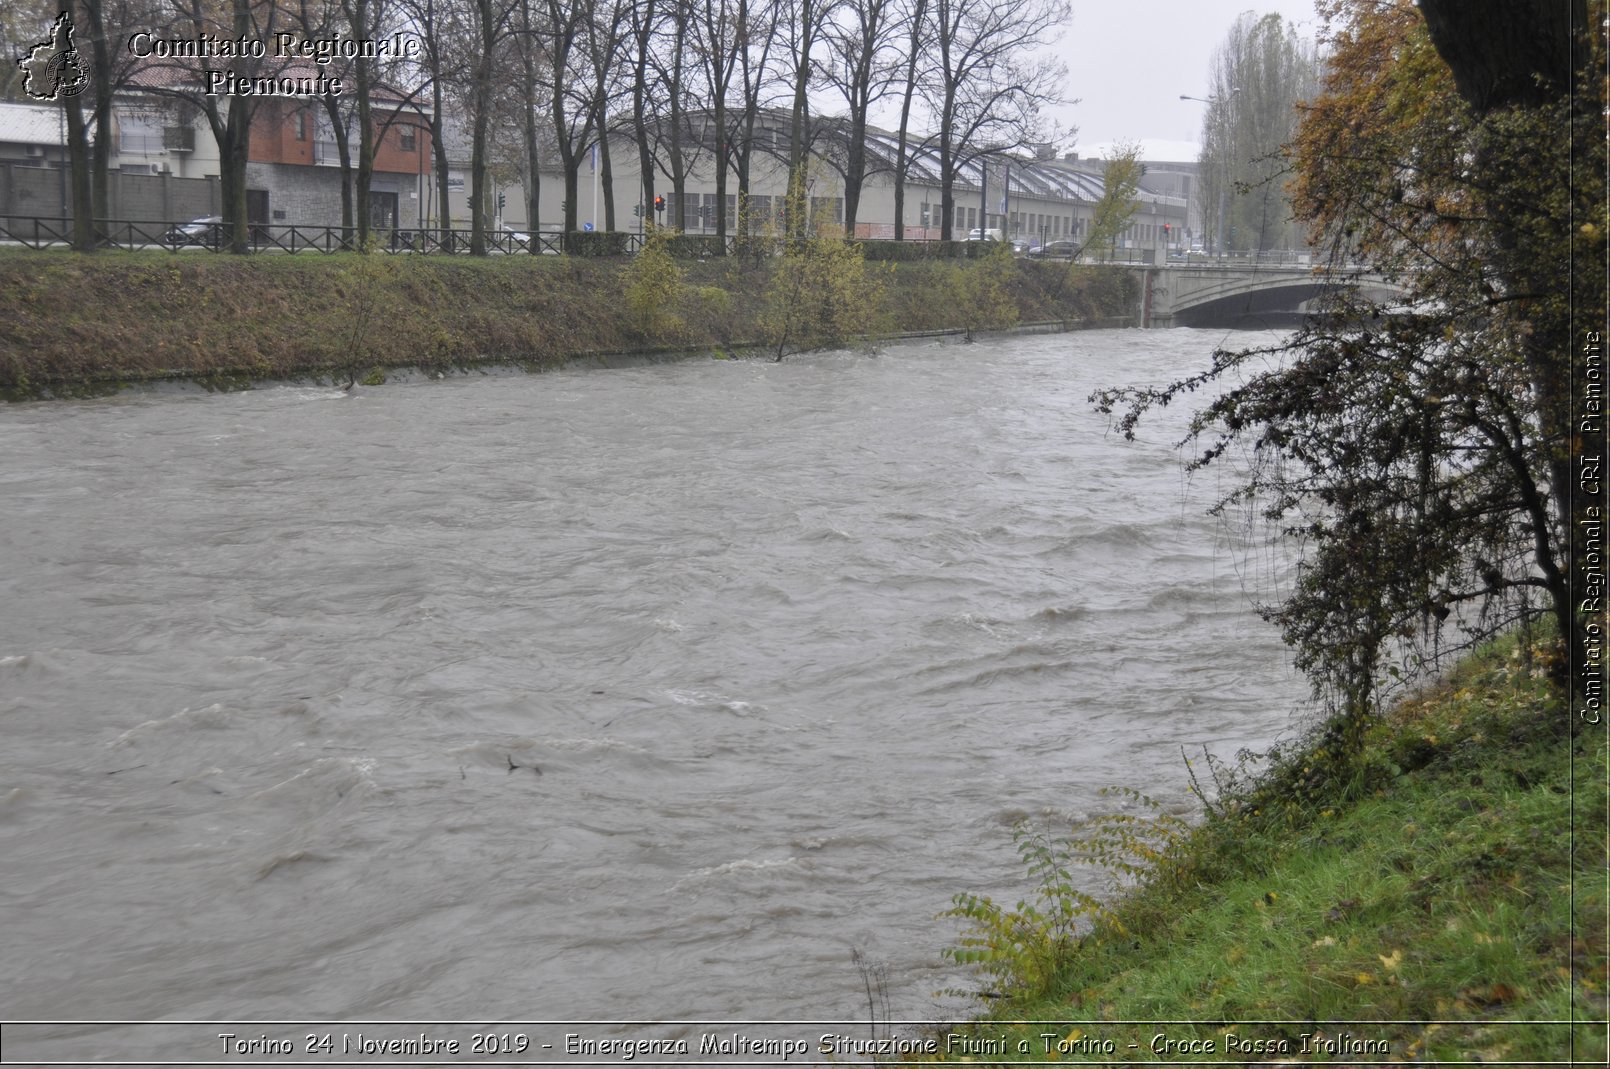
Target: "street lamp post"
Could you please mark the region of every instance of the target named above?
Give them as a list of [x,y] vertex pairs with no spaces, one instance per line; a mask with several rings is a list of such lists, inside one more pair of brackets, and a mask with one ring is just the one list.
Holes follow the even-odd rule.
[[[1215,250],[1216,255],[1221,261],[1224,257],[1226,198],[1229,175],[1228,147],[1226,145],[1220,152],[1220,167],[1221,173],[1219,182]],[[1220,97],[1202,98],[1181,94],[1178,99],[1200,102],[1216,106],[1224,100]],[[1230,87],[1229,92],[1231,96],[1240,92],[1240,87]]]

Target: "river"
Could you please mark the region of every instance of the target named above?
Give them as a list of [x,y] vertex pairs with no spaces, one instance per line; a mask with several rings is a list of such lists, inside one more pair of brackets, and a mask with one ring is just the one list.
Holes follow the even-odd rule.
[[962,889],[1015,899],[1027,889],[1009,831],[1024,816],[1061,826],[1113,807],[1102,786],[1137,785],[1178,812],[1192,812],[1180,748],[1229,755],[1289,731],[1305,689],[1248,597],[1270,593],[1281,562],[1236,551],[1223,524],[1203,515],[1219,477],[1181,475],[1177,412],[1125,443],[1085,401],[1095,386],[1166,378],[1204,366],[1223,331],[1088,332],[914,344],[858,353],[424,380],[351,391],[287,384],[222,396],[174,390],[0,408],[0,731],[0,841],[6,926],[0,1016],[12,1020],[655,1020],[866,1019],[870,1006],[855,953],[885,969],[889,1015],[911,1021],[966,1009],[933,993],[970,982],[939,955],[958,927],[934,916]]

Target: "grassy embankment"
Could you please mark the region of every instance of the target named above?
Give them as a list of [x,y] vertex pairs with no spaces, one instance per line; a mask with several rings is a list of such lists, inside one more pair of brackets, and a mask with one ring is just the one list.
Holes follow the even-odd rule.
[[[1606,738],[1603,726],[1570,735],[1570,711],[1545,681],[1535,654],[1512,638],[1462,665],[1446,682],[1397,706],[1371,730],[1363,757],[1341,770],[1321,740],[1292,748],[1254,783],[1246,776],[1195,826],[1131,814],[1085,830],[1078,848],[1024,837],[1019,846],[1038,878],[1039,896],[1011,912],[960,897],[954,914],[972,926],[956,952],[981,964],[985,987],[1004,995],[977,1024],[954,1030],[949,1060],[990,1064],[1024,1060],[1131,1062],[1242,1061],[1353,1064],[1411,1061],[1604,1064],[1606,1056]],[[1104,904],[1059,887],[1069,869],[1093,862],[1115,873],[1136,860],[1149,870],[1140,884]],[[1043,1032],[1057,1036],[1048,1054]]]
[[[108,252],[86,257],[67,252],[0,249],[0,292],[7,295],[0,323],[0,397],[71,395],[153,378],[192,378],[223,387],[265,378],[381,376],[387,367],[448,369],[495,361],[547,368],[588,354],[742,347],[762,341],[770,263],[734,259],[679,263],[682,277],[660,326],[651,332],[633,323],[625,301],[627,261],[545,256],[506,256],[484,259],[374,255],[261,255],[243,259],[204,253]],[[894,263],[876,270],[881,289],[876,325],[878,334],[991,327],[999,311],[956,300],[957,278],[984,268],[984,261]],[[1086,322],[1133,313],[1133,284],[1122,271],[1098,272],[1052,264],[1014,263],[1007,284],[1015,322]]]

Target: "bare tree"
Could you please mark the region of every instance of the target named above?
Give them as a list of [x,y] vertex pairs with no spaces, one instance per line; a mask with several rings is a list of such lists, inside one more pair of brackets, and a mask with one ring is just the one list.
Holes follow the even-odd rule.
[[[344,231],[350,232],[355,224],[353,205],[355,172],[350,140],[352,113],[350,102],[335,94],[325,94],[320,99],[338,156],[341,186],[342,224]],[[311,3],[306,0],[299,0],[293,5],[287,5],[286,18],[308,39],[331,33],[348,19],[341,5],[329,0]],[[353,72],[353,61],[342,56],[333,60],[327,69],[333,74],[342,77],[345,84],[357,84]]]
[[919,58],[925,54],[929,24],[927,16],[928,0],[906,0],[909,4],[904,13],[904,23],[906,30],[906,59],[904,71],[904,82],[897,138],[897,150],[894,165],[894,240],[904,240],[904,193],[909,165],[910,125],[913,104],[916,99],[922,79],[926,77],[926,69],[919,66]]
[[845,0],[825,34],[828,52],[827,77],[846,102],[844,181],[846,233],[854,236],[862,188],[867,174],[867,131],[871,109],[895,86],[901,68],[893,47],[905,30],[897,0]]
[[678,229],[685,229],[687,224],[686,186],[689,173],[700,148],[689,127],[688,115],[692,91],[687,56],[694,15],[690,0],[669,0],[661,40],[662,50],[655,59],[657,89],[653,98],[657,105],[655,117],[647,120],[655,132],[657,150],[652,154],[656,159],[667,158],[662,164],[672,184],[674,213],[670,223]]
[[637,0],[627,8],[628,21],[626,43],[632,70],[632,116],[634,136],[638,150],[644,212],[652,212],[656,201],[655,184],[655,160],[650,128],[650,77],[654,71],[653,54],[658,22],[664,15],[655,0]]
[[753,158],[757,147],[756,133],[765,96],[771,84],[771,62],[778,8],[772,0],[739,0],[737,68],[735,74],[739,91],[739,114],[729,122],[724,135],[738,180],[738,230],[741,238],[750,235],[752,220],[750,188]]
[[146,0],[78,0],[74,5],[77,43],[81,46],[87,43],[89,86],[93,94],[90,114],[83,119],[91,134],[91,149],[88,159],[93,219],[100,220],[109,217],[109,168],[113,150],[112,104],[115,95],[124,88],[138,63],[126,47],[121,47],[135,28],[152,20],[152,4]]
[[[264,96],[226,90],[261,77],[272,77],[284,72],[290,61],[267,55],[236,54],[223,60],[224,70],[209,72],[204,79],[196,59],[163,59],[150,64],[150,70],[174,74],[147,85],[148,89],[187,103],[206,118],[219,152],[220,183],[223,217],[231,251],[241,255],[250,250],[246,181],[251,124]],[[268,41],[287,21],[280,3],[249,0],[170,0],[166,30],[173,35],[199,39],[203,34],[222,39]]]
[[538,130],[539,91],[542,85],[538,65],[541,54],[538,22],[533,16],[531,0],[519,0],[517,47],[521,77],[521,104],[518,122],[522,140],[523,155],[521,169],[528,224],[535,232],[540,226],[540,202],[541,164]]
[[1058,88],[1064,78],[1063,68],[1050,59],[1033,60],[1035,49],[1051,42],[1069,14],[1064,0],[931,0],[930,12],[932,65],[927,87],[928,101],[936,121],[941,191],[942,239],[953,238],[954,185],[962,168],[987,153],[1047,139],[1039,108],[1059,101]]
[[809,122],[809,92],[816,61],[815,53],[820,43],[837,0],[779,0],[779,27],[787,27],[784,37],[786,51],[779,57],[792,90],[790,114],[790,143],[788,159],[788,196],[790,208],[786,221],[786,228],[791,240],[801,240],[805,232],[806,218],[802,209],[806,176],[806,155],[810,141]]
[[554,141],[561,165],[565,191],[563,229],[567,232],[578,230],[579,169],[592,139],[596,114],[593,97],[593,82],[586,69],[583,35],[591,14],[590,5],[572,0],[546,0],[546,29],[544,81],[548,94],[549,115],[554,134]]
[[587,54],[593,77],[593,103],[600,186],[602,191],[604,216],[601,228],[613,232],[617,226],[613,182],[613,167],[608,134],[612,124],[611,116],[625,89],[621,74],[630,28],[628,9],[635,0],[591,0],[592,11],[585,30]]
[[699,25],[694,35],[695,46],[700,58],[706,94],[717,140],[714,155],[717,236],[724,239],[727,233],[725,209],[729,161],[727,103],[740,52],[744,46],[743,19],[747,5],[745,0],[697,0],[700,16]]
[[487,255],[487,192],[489,148],[488,139],[494,110],[496,61],[502,43],[507,39],[516,0],[470,0],[474,38],[474,62],[469,102],[471,114],[471,254]]
[[452,0],[399,0],[403,17],[412,27],[420,43],[421,54],[418,61],[421,74],[431,93],[428,121],[431,136],[436,199],[439,205],[436,215],[443,242],[448,241],[451,224],[448,148],[444,134],[450,73],[457,65],[453,60],[468,51],[464,39],[463,10]]

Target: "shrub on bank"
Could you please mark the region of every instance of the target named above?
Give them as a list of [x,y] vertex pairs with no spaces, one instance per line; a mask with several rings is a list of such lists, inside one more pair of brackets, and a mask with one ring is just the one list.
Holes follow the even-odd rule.
[[630,254],[630,235],[624,232],[590,232],[576,231],[563,234],[563,249],[566,254],[587,257],[622,257]]
[[1000,242],[955,241],[899,241],[880,239],[855,239],[852,243],[859,248],[867,262],[907,262],[960,259],[980,259],[989,256],[995,247],[1010,247]]
[[670,255],[678,259],[705,260],[725,257],[727,250],[724,240],[714,235],[692,235],[683,233],[674,235],[670,240],[667,247]]

